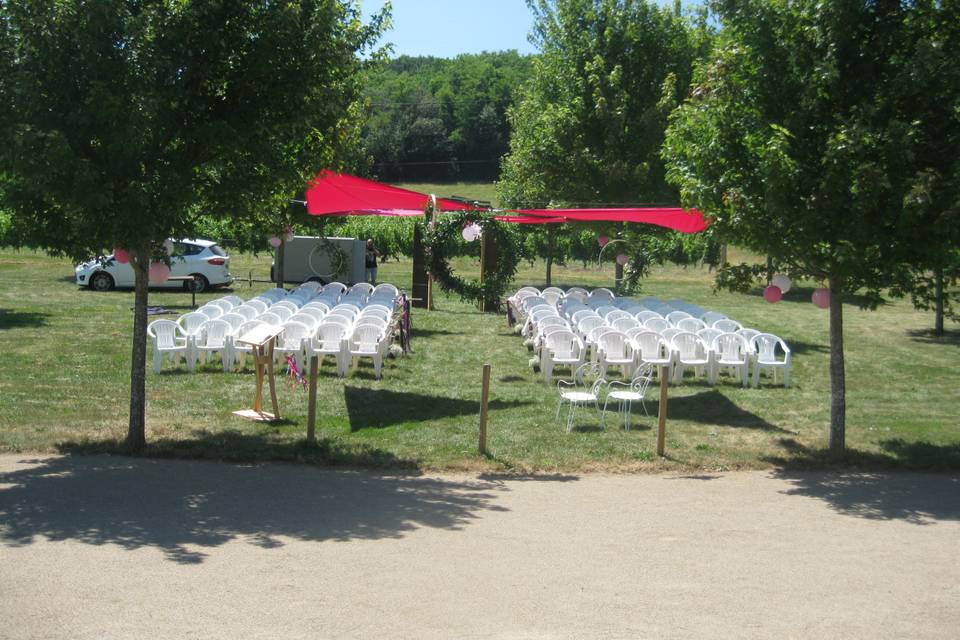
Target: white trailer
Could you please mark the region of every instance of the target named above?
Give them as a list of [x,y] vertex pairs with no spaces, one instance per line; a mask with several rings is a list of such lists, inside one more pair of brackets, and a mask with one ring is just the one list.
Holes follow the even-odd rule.
[[[336,280],[348,285],[365,281],[365,241],[353,238],[296,236],[284,244],[282,253],[283,257],[283,273],[284,281],[290,283],[301,283],[307,281],[317,281],[325,284]],[[275,280],[272,272],[271,277]]]

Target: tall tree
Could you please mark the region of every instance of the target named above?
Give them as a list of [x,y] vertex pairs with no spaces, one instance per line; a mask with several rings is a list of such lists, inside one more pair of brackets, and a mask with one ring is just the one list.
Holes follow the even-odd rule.
[[670,180],[680,188],[684,204],[697,206],[713,218],[717,236],[768,256],[793,274],[814,277],[830,288],[831,451],[842,452],[845,445],[845,369],[843,343],[843,303],[850,294],[864,288],[867,305],[878,302],[881,288],[889,285],[898,265],[910,251],[913,220],[908,196],[929,171],[917,142],[928,112],[923,103],[903,99],[908,87],[915,87],[910,65],[932,34],[920,18],[958,23],[955,3],[924,2],[910,3],[843,0],[827,3],[810,0],[724,0],[711,3],[723,27],[715,54],[699,68],[691,96],[672,117],[665,144]]
[[59,0],[4,0],[0,2],[0,207],[12,212],[8,241],[79,258],[117,246],[128,249],[136,277],[128,447],[135,452],[145,445],[145,372],[148,278],[150,261],[164,258],[160,247],[166,237],[190,235],[199,213],[239,217],[266,211],[281,211],[301,189],[310,171],[336,164],[341,146],[353,139],[349,108],[360,98],[361,52],[370,49],[387,16],[380,14],[364,25],[357,3],[343,0],[301,0],[297,2],[228,2],[220,0]]
[[[532,39],[542,52],[534,61],[532,77],[522,89],[518,103],[508,112],[512,128],[509,154],[504,157],[498,188],[501,202],[508,207],[534,207],[677,202],[677,190],[666,182],[660,151],[669,114],[685,95],[695,60],[709,48],[710,30],[701,19],[698,25],[681,15],[679,6],[667,9],[644,0],[527,0],[535,18]],[[611,235],[643,232],[617,225],[605,230]],[[526,233],[540,236],[548,230],[534,228]],[[623,268],[617,264],[618,280]]]

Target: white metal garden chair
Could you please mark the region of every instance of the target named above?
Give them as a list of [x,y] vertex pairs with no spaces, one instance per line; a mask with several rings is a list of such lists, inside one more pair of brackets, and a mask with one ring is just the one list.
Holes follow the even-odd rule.
[[722,333],[714,339],[711,345],[712,361],[710,368],[709,381],[711,385],[715,384],[720,370],[724,368],[737,372],[743,387],[748,386],[750,359],[750,353],[747,341],[741,336],[734,333]]
[[154,360],[154,373],[160,373],[163,355],[167,354],[170,358],[173,365],[176,366],[178,359],[182,354],[185,358],[188,350],[188,340],[180,326],[174,321],[161,319],[150,323],[147,328],[147,334],[153,340]]
[[557,366],[569,366],[572,372],[585,362],[585,348],[582,339],[571,330],[555,326],[555,330],[545,335],[540,358],[541,370],[547,383],[552,381],[553,372]]
[[[776,373],[778,369],[782,370],[785,388],[790,386],[790,375],[791,351],[787,344],[782,339],[775,335],[767,333],[762,333],[753,337],[751,344],[755,354],[753,380],[753,386],[758,387],[762,370],[769,370],[773,372],[774,384],[776,384]],[[778,357],[778,347],[782,357]]]
[[308,353],[318,356],[318,372],[322,366],[324,357],[328,355],[334,356],[337,376],[343,376],[346,370],[345,339],[348,328],[341,324],[324,322],[318,328],[310,341]]
[[202,325],[196,337],[195,348],[199,354],[201,363],[205,364],[209,355],[215,352],[219,354],[224,371],[232,371],[232,355],[229,338],[232,329],[229,323],[216,319],[208,321]]
[[602,373],[602,367],[597,363],[586,363],[579,366],[574,373],[573,382],[563,381],[558,381],[558,389],[559,397],[555,419],[559,422],[561,409],[564,403],[568,404],[568,409],[566,431],[571,432],[574,426],[577,411],[581,406],[592,404],[601,419],[601,427],[603,426],[599,403],[599,394],[605,382]]
[[632,380],[628,382],[614,381],[609,383],[603,408],[601,421],[605,429],[605,418],[608,404],[613,400],[618,403],[619,413],[621,414],[625,430],[630,430],[632,415],[632,406],[634,402],[639,402],[645,414],[649,416],[644,403],[645,393],[651,382],[653,366],[649,364],[644,364],[635,371]]
[[623,378],[631,378],[635,362],[635,358],[632,345],[624,333],[617,331],[613,331],[602,335],[598,338],[598,361],[602,368],[602,376],[606,378],[609,367],[621,367]]

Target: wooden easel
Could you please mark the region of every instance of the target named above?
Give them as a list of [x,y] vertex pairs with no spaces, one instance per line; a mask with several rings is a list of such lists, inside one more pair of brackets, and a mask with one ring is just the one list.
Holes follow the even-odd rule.
[[[261,324],[240,337],[236,341],[253,347],[253,356],[256,367],[256,390],[252,409],[234,411],[234,415],[257,421],[276,421],[281,419],[276,392],[273,366],[275,341],[277,336],[283,331],[282,327]],[[268,377],[273,413],[263,411],[262,402],[264,378],[265,373]]]

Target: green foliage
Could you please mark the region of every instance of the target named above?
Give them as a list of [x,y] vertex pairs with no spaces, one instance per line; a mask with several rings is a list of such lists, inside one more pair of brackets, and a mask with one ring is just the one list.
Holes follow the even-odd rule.
[[[480,211],[467,211],[439,216],[427,227],[425,236],[428,270],[444,290],[458,294],[462,300],[482,301],[488,305],[499,307],[504,296],[517,270],[520,259],[518,237],[512,224],[498,222],[490,215]],[[472,222],[481,225],[486,239],[492,239],[497,251],[496,271],[484,274],[483,282],[464,279],[454,274],[449,264],[449,258],[458,254],[479,252],[481,241],[466,243],[460,239],[465,225]]]
[[413,250],[413,233],[416,220],[401,218],[369,216],[349,216],[341,223],[328,226],[327,233],[332,235],[365,239],[372,238],[380,251],[384,260],[404,256],[412,256]]
[[674,202],[677,192],[666,183],[659,153],[670,110],[681,100],[692,74],[693,63],[705,45],[705,39],[675,10],[661,9],[656,3],[639,0],[539,0],[528,2],[535,15],[534,37],[543,54],[534,61],[532,76],[509,115],[513,129],[509,155],[504,159],[499,187],[502,202],[509,207],[546,207],[552,204]]
[[355,105],[361,94],[357,74],[364,65],[355,53],[369,48],[379,32],[381,16],[370,25],[361,23],[359,8],[351,2],[251,3],[168,2],[156,0],[132,4],[123,0],[3,3],[0,18],[0,186],[4,207],[15,213],[8,239],[19,245],[41,246],[79,258],[117,245],[137,247],[150,240],[195,235],[198,216],[237,217],[282,210],[316,168],[336,165],[355,140]]
[[364,131],[364,143],[372,158],[372,172],[381,179],[392,181],[407,180],[494,179],[498,173],[499,159],[507,150],[509,131],[505,110],[513,103],[516,89],[529,74],[530,58],[509,50],[504,52],[461,55],[453,59],[402,56],[368,72],[365,92],[370,116]]

